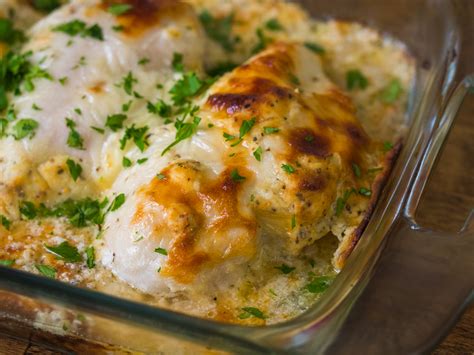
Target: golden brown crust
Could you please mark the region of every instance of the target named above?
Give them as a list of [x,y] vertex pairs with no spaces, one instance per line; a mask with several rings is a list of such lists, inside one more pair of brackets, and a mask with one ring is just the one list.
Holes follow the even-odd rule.
[[[209,177],[191,162],[184,162],[169,166],[162,173],[162,179],[155,178],[138,193],[143,196],[137,208],[132,223],[138,224],[147,217],[147,206],[153,204],[161,208],[167,217],[153,226],[159,235],[165,231],[172,239],[172,246],[168,252],[168,259],[160,274],[164,276],[172,277],[179,282],[186,283],[192,282],[202,267],[220,263],[226,258],[241,255],[252,255],[255,250],[256,224],[255,219],[240,210],[242,183],[231,178],[231,171],[236,167],[229,167],[216,178]],[[218,246],[223,236],[233,233],[233,237],[223,254]],[[242,167],[238,167],[238,172],[247,179],[251,179],[251,173]],[[200,186],[199,190],[195,189],[196,184]]]
[[102,10],[107,10],[109,6],[116,4],[127,4],[131,5],[130,10],[116,17],[120,26],[122,26],[122,33],[128,36],[135,37],[139,36],[150,29],[157,26],[163,18],[181,16],[190,9],[188,5],[181,1],[177,0],[103,0],[101,6]]

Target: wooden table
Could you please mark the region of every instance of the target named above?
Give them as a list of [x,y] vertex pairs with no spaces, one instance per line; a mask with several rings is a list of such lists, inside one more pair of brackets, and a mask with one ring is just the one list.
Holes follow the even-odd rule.
[[[471,95],[465,102],[439,161],[429,182],[420,206],[419,222],[425,226],[454,232],[460,229],[470,210],[474,208],[474,95]],[[456,326],[433,354],[474,354],[474,304],[465,313]],[[33,336],[28,340],[21,340],[0,334],[0,355],[35,354],[60,354],[60,351],[49,349],[37,344],[41,339]],[[474,56],[474,33],[470,33],[464,40],[464,52],[467,52],[466,58],[473,60]],[[82,344],[77,346],[69,344],[68,349],[74,348],[78,353],[92,353]],[[461,71],[466,72],[468,67],[474,72],[473,65],[466,59],[461,65]],[[99,349],[93,352],[103,353]],[[474,9],[472,2],[470,6]]]

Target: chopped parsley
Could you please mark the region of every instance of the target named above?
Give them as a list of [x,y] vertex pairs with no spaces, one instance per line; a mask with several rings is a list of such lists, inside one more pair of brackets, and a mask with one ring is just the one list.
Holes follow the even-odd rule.
[[235,15],[231,14],[225,17],[219,18],[214,17],[209,11],[206,10],[201,13],[199,17],[201,22],[208,37],[214,41],[220,44],[222,48],[228,52],[232,52],[234,49],[235,40],[233,40],[231,36],[232,32],[232,28],[234,16]]
[[285,264],[280,265],[282,266],[278,266],[274,268],[279,270],[284,274],[288,274],[290,273],[296,269],[295,267],[291,267]]
[[0,42],[3,42],[11,45],[15,43],[24,41],[25,40],[25,36],[23,32],[14,28],[13,23],[10,19],[4,18],[0,18]]
[[274,31],[280,31],[284,30],[284,28],[281,24],[277,18],[272,18],[265,23],[265,27],[267,30]]
[[60,84],[64,86],[68,81],[68,77],[61,77],[63,78],[59,78],[58,80],[60,83]]
[[170,91],[171,96],[174,104],[179,106],[185,104],[188,99],[198,94],[205,86],[205,82],[199,79],[194,72],[190,72],[183,75],[183,77],[174,84]]
[[160,180],[162,180],[166,179],[166,175],[162,174],[163,173],[159,173],[155,176]]
[[352,164],[352,168],[354,175],[358,178],[362,177],[361,176],[361,170],[358,164],[354,163]]
[[95,131],[100,134],[104,134],[105,132],[105,130],[101,128],[93,126],[89,127]]
[[131,99],[130,101],[129,101],[126,103],[122,104],[122,111],[124,112],[128,112],[133,102]]
[[150,61],[150,59],[148,58],[142,58],[138,61],[138,65],[145,65],[149,63]]
[[223,136],[225,139],[225,141],[231,141],[237,138],[236,136],[228,134],[229,133],[224,132],[223,135]]
[[130,127],[127,127],[124,136],[120,140],[120,147],[123,151],[128,140],[132,140],[142,153],[149,145],[149,144],[145,136],[149,128],[148,126],[141,127],[137,129],[134,124]]
[[45,245],[45,249],[56,257],[57,259],[72,263],[81,262],[83,259],[81,255],[76,247],[71,245],[66,241],[56,246],[51,246]]
[[236,168],[231,171],[230,175],[233,181],[238,182],[244,181],[247,178],[245,177],[240,175],[237,169],[238,168]]
[[38,111],[42,111],[42,108],[40,107],[35,103],[33,103],[32,108],[33,110]]
[[29,60],[32,55],[31,50],[23,54],[8,53],[0,59],[0,112],[6,109],[8,106],[7,92],[12,92],[19,96],[23,90],[30,92],[35,89],[34,80],[43,79],[52,80],[51,76],[48,72],[36,65],[32,64]]
[[89,269],[91,269],[95,267],[95,248],[92,246],[88,246],[85,251],[86,255],[86,264]]
[[168,253],[166,249],[159,247],[154,250],[154,251],[159,254],[166,256],[168,255]]
[[177,72],[184,72],[183,55],[180,53],[176,53],[176,51],[173,55],[172,64],[172,68]]
[[381,100],[385,103],[389,104],[395,102],[399,97],[403,89],[402,86],[401,82],[397,79],[393,79],[389,84],[381,93]]
[[264,127],[263,130],[265,134],[272,134],[277,133],[281,130],[279,128],[273,127]]
[[291,174],[295,173],[295,171],[296,171],[294,167],[288,164],[282,164],[281,167],[286,173]]
[[161,99],[154,104],[150,102],[147,103],[147,109],[149,113],[157,115],[163,118],[167,118],[171,117],[172,113],[172,106],[168,104]]
[[349,198],[352,194],[356,192],[355,189],[350,189],[345,191],[342,197],[337,198],[336,203],[336,211],[335,209],[336,216],[339,216],[342,212],[346,205]]
[[76,36],[80,35],[82,37],[89,37],[98,40],[103,41],[104,39],[102,29],[99,25],[96,24],[89,26],[84,22],[76,19],[66,23],[55,26],[52,30],[55,32],[61,32],[66,34],[70,36]]
[[107,11],[112,14],[116,16],[118,16],[122,15],[126,13],[133,8],[132,5],[128,4],[113,4],[108,7]]
[[0,264],[1,266],[10,267],[15,263],[15,260],[0,260]]
[[117,210],[125,203],[125,198],[126,200],[125,194],[122,193],[115,197],[115,198],[112,202],[109,208],[109,210],[113,212]]
[[182,120],[178,120],[175,124],[177,131],[175,136],[175,140],[162,151],[162,156],[172,148],[178,144],[182,141],[189,138],[196,133],[199,124],[201,119],[195,115],[192,122],[183,122]]
[[13,127],[13,135],[16,140],[19,140],[24,138],[29,137],[30,139],[34,137],[36,130],[39,126],[38,122],[32,119],[20,119]]
[[50,12],[57,8],[61,5],[61,1],[59,0],[33,0],[32,3],[34,8],[40,11],[46,12]]
[[364,76],[362,72],[356,69],[352,70],[349,70],[346,74],[346,85],[348,90],[361,89],[366,89],[368,85],[368,79]]
[[253,156],[254,156],[256,160],[260,162],[262,158],[263,150],[261,147],[259,147],[253,152]]
[[34,219],[37,215],[37,211],[35,206],[32,202],[26,201],[22,201],[19,206],[20,214],[28,220]]
[[55,268],[47,265],[41,264],[36,264],[35,267],[38,271],[38,272],[47,277],[51,278],[55,278],[56,276],[56,272],[57,272]]
[[123,114],[116,114],[112,115],[109,115],[106,120],[105,126],[110,128],[111,130],[115,132],[123,128],[123,122],[127,119],[127,115]]
[[322,276],[314,279],[305,287],[306,290],[312,293],[321,293],[325,291],[331,284],[333,280],[333,277],[326,276]]
[[241,125],[239,132],[239,139],[241,139],[251,130],[254,125],[256,121],[256,118],[254,117],[249,120],[244,120]]
[[129,72],[123,79],[122,77],[122,82],[118,84],[119,87],[123,87],[124,91],[129,95],[132,96],[134,92],[133,91],[133,85],[139,81],[134,77],[132,72],[130,70]]
[[148,161],[148,158],[141,158],[143,159],[138,159],[137,162],[138,165],[142,165],[143,164],[147,161]]
[[80,149],[84,149],[83,144],[83,139],[80,135],[75,128],[76,127],[76,123],[72,120],[68,118],[66,118],[66,125],[69,129],[69,134],[67,140],[67,145],[70,147]]
[[301,83],[298,77],[292,73],[290,73],[289,78],[290,78],[290,82],[295,85],[297,86],[301,84]]
[[244,307],[242,308],[243,314],[242,312],[239,316],[240,319],[247,319],[251,317],[253,317],[261,319],[265,319],[267,318],[262,311],[257,308],[253,307]]
[[387,141],[383,143],[383,151],[386,152],[387,152],[393,149],[394,145],[390,142]]
[[325,49],[321,46],[318,44],[314,42],[305,42],[304,44],[306,48],[312,51],[317,54],[323,54],[325,53]]
[[296,226],[296,215],[292,215],[291,222],[291,230],[293,230]]
[[256,31],[256,33],[258,41],[257,43],[252,50],[252,54],[255,54],[265,49],[268,44],[269,44],[271,40],[265,36],[265,35],[264,31],[260,28],[259,27]]
[[51,208],[46,207],[44,204],[40,204],[37,208],[32,202],[26,201],[22,201],[20,204],[20,212],[23,217],[29,220],[33,219],[37,217],[43,218],[48,217],[63,217],[67,218],[70,224],[79,228],[85,227],[91,223],[99,225],[103,222],[103,215],[102,210],[105,206],[97,200],[93,200],[89,198],[87,198],[80,200],[67,200]]
[[[239,136],[236,142],[232,143],[232,147],[236,146],[242,142],[244,136],[251,130],[254,125],[256,121],[256,120],[255,116],[249,120],[243,120],[243,121],[239,130]],[[226,141],[231,141],[237,138],[237,137],[226,133],[222,133]]]
[[78,181],[77,180],[80,176],[83,170],[80,164],[76,163],[75,161],[71,159],[67,159],[66,163],[68,167],[70,174],[74,181]]
[[127,157],[123,157],[122,162],[122,166],[126,168],[129,167],[131,167],[132,163],[132,161],[128,158]]
[[372,191],[370,189],[362,187],[358,190],[359,194],[364,196],[369,197],[372,195]]
[[5,229],[9,230],[11,225],[11,221],[5,216],[1,214],[0,215],[0,223]]

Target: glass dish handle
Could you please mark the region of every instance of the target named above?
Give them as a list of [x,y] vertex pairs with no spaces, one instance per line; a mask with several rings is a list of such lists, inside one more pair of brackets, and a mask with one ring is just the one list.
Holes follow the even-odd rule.
[[326,349],[329,354],[342,354],[351,353],[378,354],[423,353],[431,351],[448,332],[467,306],[474,300],[474,209],[470,214],[462,230],[455,235],[427,229],[417,225],[414,216],[428,177],[460,107],[466,95],[474,90],[474,75],[470,75],[459,84],[450,99],[435,131],[425,151],[424,158],[420,164],[407,203],[405,216],[399,219],[392,231],[385,249],[370,282],[351,310],[346,322],[342,326],[335,342]]

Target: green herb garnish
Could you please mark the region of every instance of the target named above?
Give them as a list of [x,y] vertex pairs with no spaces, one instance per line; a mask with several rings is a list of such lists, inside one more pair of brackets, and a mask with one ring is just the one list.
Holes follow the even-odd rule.
[[74,181],[78,181],[77,180],[80,176],[83,170],[80,164],[76,163],[75,161],[71,159],[67,159],[66,163],[68,167],[70,174]]
[[47,277],[51,278],[55,278],[56,276],[56,269],[50,266],[41,264],[36,264],[35,267],[41,274]]
[[68,118],[66,118],[66,125],[69,129],[69,133],[67,141],[67,145],[73,148],[82,149],[84,149],[83,144],[83,139],[80,135],[75,128],[76,127],[76,123],[72,120]]
[[147,140],[145,135],[149,129],[148,126],[141,127],[137,129],[134,124],[130,127],[127,127],[124,136],[120,140],[120,147],[123,151],[128,140],[132,140],[142,153],[149,144]]
[[113,4],[108,7],[107,11],[112,14],[116,16],[118,16],[122,15],[126,13],[131,9],[133,8],[132,5],[128,4]]
[[75,36],[79,35],[82,37],[89,37],[98,40],[103,41],[104,39],[102,30],[100,26],[96,24],[92,25],[88,27],[86,23],[80,20],[72,20],[72,21],[53,27],[53,32],[61,32],[66,34],[70,36]]
[[127,157],[123,157],[122,162],[122,166],[126,168],[126,167],[130,167],[132,165],[132,161],[128,158]]
[[163,150],[162,156],[172,148],[182,141],[189,138],[194,135],[201,120],[200,118],[195,116],[192,122],[185,123],[179,119],[175,124],[177,130],[176,134],[175,139],[172,143]]
[[284,28],[281,24],[277,18],[272,18],[265,23],[265,28],[271,31],[280,31],[284,30]]
[[201,22],[208,37],[221,45],[226,51],[231,52],[234,50],[234,41],[231,37],[233,21],[234,15],[232,14],[222,18],[217,18],[212,15],[209,11],[206,10],[201,13],[199,17]]
[[403,88],[401,82],[397,79],[393,79],[389,84],[381,93],[381,100],[385,103],[389,104],[395,102],[399,97],[402,92]]
[[112,115],[109,115],[106,120],[105,126],[110,128],[111,130],[115,132],[123,128],[123,122],[127,119],[127,115],[123,114],[116,114]]
[[251,317],[253,317],[261,319],[265,319],[267,318],[262,311],[257,308],[253,307],[243,307],[241,310],[245,312],[239,315],[240,320],[241,319],[247,319]]
[[355,70],[351,70],[346,73],[346,85],[348,90],[360,89],[364,89],[367,88],[368,84],[368,79],[363,75],[361,71],[360,71],[356,69]]
[[154,250],[155,252],[165,256],[169,255],[168,254],[167,250],[163,248],[159,247]]
[[314,42],[305,42],[304,44],[306,48],[307,48],[317,54],[323,54],[325,53],[325,49],[321,46],[318,44]]
[[325,291],[331,284],[333,280],[333,277],[326,276],[322,276],[314,279],[305,287],[306,290],[312,293],[321,293]]
[[125,203],[125,198],[126,200],[125,194],[122,193],[115,197],[115,198],[112,202],[109,208],[109,210],[113,212],[117,210]]
[[5,216],[1,214],[0,215],[0,223],[5,229],[9,230],[11,225],[11,221]]
[[286,173],[291,174],[295,173],[295,171],[296,171],[294,167],[288,164],[282,164],[281,167]]
[[282,266],[278,266],[274,268],[279,270],[284,274],[288,274],[290,273],[296,269],[295,267],[291,267],[285,264],[280,265]]
[[233,181],[238,182],[244,181],[246,178],[246,177],[239,175],[239,173],[237,169],[236,168],[231,171],[230,175]]
[[51,246],[45,245],[45,249],[49,252],[53,254],[58,259],[73,263],[77,262],[81,262],[83,259],[81,255],[76,247],[71,245],[66,241],[56,246]]
[[263,130],[265,134],[272,134],[277,133],[281,130],[279,128],[273,127],[264,127]]
[[16,140],[18,140],[22,139],[26,137],[33,138],[37,129],[39,125],[38,122],[32,119],[20,119],[13,127],[13,135]]
[[85,251],[86,255],[86,264],[89,269],[91,269],[95,267],[95,248],[92,246],[88,246]]
[[257,161],[261,161],[262,156],[263,152],[263,149],[260,147],[258,147],[253,153],[254,156]]

